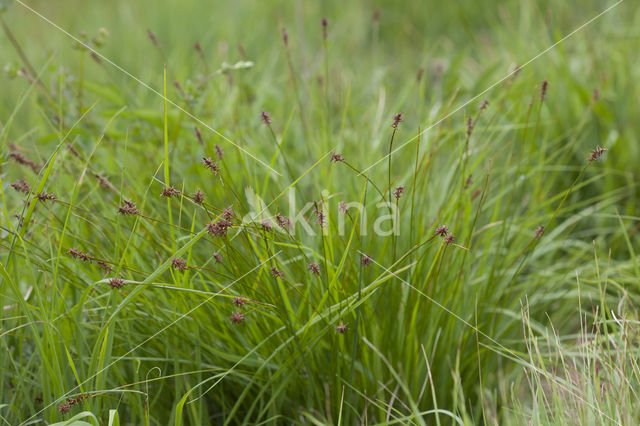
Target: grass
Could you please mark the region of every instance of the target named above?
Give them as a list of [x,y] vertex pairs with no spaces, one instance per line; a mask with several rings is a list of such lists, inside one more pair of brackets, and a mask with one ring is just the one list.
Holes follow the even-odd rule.
[[[313,424],[631,424],[639,415],[638,303],[640,298],[637,108],[638,11],[626,0],[565,40],[561,40],[615,2],[463,2],[458,5],[407,3],[228,4],[127,2],[55,4],[15,1],[2,12],[1,60],[6,63],[0,117],[2,219],[0,223],[0,422],[11,424]],[[515,73],[515,69],[555,43],[559,44]]]

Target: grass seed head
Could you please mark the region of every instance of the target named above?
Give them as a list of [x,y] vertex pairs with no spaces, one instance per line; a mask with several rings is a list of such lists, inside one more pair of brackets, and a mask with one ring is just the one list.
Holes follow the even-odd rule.
[[171,198],[169,197],[171,197],[180,195],[180,191],[171,186],[169,186],[164,188],[160,195],[163,197]]
[[188,269],[188,267],[186,261],[180,258],[173,258],[172,261],[172,265],[175,271],[184,271]]
[[34,172],[37,172],[39,168],[38,164],[30,160],[25,156],[21,153],[17,152],[10,152],[9,157],[19,164],[22,165],[30,167]]
[[593,150],[592,150],[590,155],[588,158],[588,160],[590,164],[595,161],[599,160],[602,155],[607,151],[607,149],[603,147],[598,146]]
[[261,119],[264,125],[269,126],[272,122],[269,113],[263,110],[261,113]]
[[291,226],[291,222],[290,218],[280,215],[282,214],[277,213],[275,216],[276,221],[279,227],[283,229],[284,230],[289,230],[290,226]]
[[235,306],[239,308],[243,306],[247,303],[247,300],[241,297],[235,297],[232,302]]
[[434,234],[435,235],[439,235],[442,237],[446,237],[448,234],[448,229],[446,225],[440,225],[436,230]]
[[217,163],[212,160],[211,157],[203,157],[203,163],[205,167],[211,170],[214,174],[214,175],[218,176],[220,172],[220,169]]
[[313,274],[317,276],[318,275],[320,274],[320,269],[318,264],[314,263],[310,263],[308,266],[308,270]]
[[109,264],[102,260],[99,260],[96,262],[100,268],[107,272],[109,272],[113,271],[113,269]]
[[314,201],[314,208],[312,212],[316,217],[316,223],[321,226],[320,227],[324,228],[326,225],[326,215],[322,209],[321,209],[316,201]]
[[331,163],[336,162],[344,162],[344,159],[341,154],[333,152],[331,155],[330,161]]
[[196,203],[201,205],[203,202],[205,197],[204,196],[203,192],[199,190],[195,190],[197,191],[193,194],[193,201]]
[[108,283],[112,289],[118,289],[122,288],[125,284],[123,280],[120,278],[111,278]]
[[70,256],[76,259],[79,259],[86,262],[91,262],[92,260],[91,255],[90,257],[87,253],[83,253],[80,249],[74,248],[70,248],[67,252]]
[[393,122],[391,126],[393,128],[396,130],[397,130],[399,123],[404,121],[402,118],[402,113],[398,113],[393,116]]
[[9,185],[15,190],[19,192],[24,192],[22,193],[28,194],[30,191],[30,187],[27,182],[23,179],[21,179]]
[[50,193],[43,192],[35,195],[38,200],[43,202],[51,200],[51,201],[56,200],[56,196]]
[[141,213],[138,209],[135,203],[127,199],[123,199],[123,203],[122,205],[118,207],[118,213],[124,215],[140,215]]
[[543,80],[541,87],[540,96],[540,100],[543,101],[544,101],[548,90],[548,86],[549,84],[547,80],[545,80],[547,79]]
[[274,267],[271,267],[270,270],[271,275],[275,277],[283,278],[284,277],[284,273]]
[[471,117],[468,117],[466,125],[467,129],[466,131],[467,137],[470,137],[472,133],[474,125],[473,121]]
[[199,143],[202,144],[204,143],[201,130],[197,127],[194,128],[196,137]]
[[226,235],[228,230],[233,224],[229,221],[225,219],[220,219],[220,220],[207,224],[206,227],[207,230],[212,236],[221,237]]
[[405,188],[404,186],[398,186],[397,188],[396,186],[394,193],[394,197],[397,199],[401,198]]
[[243,322],[245,318],[245,316],[242,312],[236,311],[232,313],[232,314],[229,318],[233,324],[239,324]]
[[223,156],[224,155],[222,150],[220,146],[219,145],[215,145],[214,149],[216,153],[218,160],[222,160]]

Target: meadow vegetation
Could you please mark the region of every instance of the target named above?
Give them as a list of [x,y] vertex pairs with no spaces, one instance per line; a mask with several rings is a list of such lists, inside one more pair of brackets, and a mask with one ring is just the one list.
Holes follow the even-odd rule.
[[639,136],[640,12],[633,2],[567,1],[351,2],[106,2],[1,0],[0,4],[2,85],[0,104],[0,420],[1,424],[188,425],[221,424],[550,424],[634,424],[640,416],[640,370],[638,348],[640,287]]

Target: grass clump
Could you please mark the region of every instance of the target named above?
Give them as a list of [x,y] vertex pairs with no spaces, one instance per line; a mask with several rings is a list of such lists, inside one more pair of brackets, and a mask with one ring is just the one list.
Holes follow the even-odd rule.
[[[219,6],[227,18],[202,35],[202,4],[147,8],[144,2],[81,6],[83,22],[71,17],[69,5],[58,10],[16,2],[2,14],[4,31],[7,93],[0,107],[2,226],[0,233],[0,345],[0,415],[7,424],[52,423],[74,419],[100,424],[627,424],[637,417],[638,368],[637,361],[638,244],[636,123],[621,105],[634,94],[624,90],[633,79],[630,55],[638,44],[616,35],[620,28],[632,28],[639,16],[624,3],[533,62],[526,62],[603,10],[593,1],[574,13],[551,1],[547,11],[534,2],[449,7],[436,17],[417,4],[373,9],[363,3],[300,6],[300,10]],[[238,22],[257,22],[251,32],[239,31]],[[96,27],[95,36],[80,34],[79,25]],[[453,32],[442,25],[455,19],[462,27]],[[47,53],[33,47],[45,42]]]

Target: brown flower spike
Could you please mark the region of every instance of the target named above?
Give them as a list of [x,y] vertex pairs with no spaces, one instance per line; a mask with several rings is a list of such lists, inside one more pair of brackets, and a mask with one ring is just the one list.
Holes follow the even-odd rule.
[[113,278],[109,280],[109,284],[112,289],[118,289],[122,288],[125,284],[123,280],[119,278]]
[[167,186],[169,187],[165,187],[161,193],[161,196],[166,197],[170,197],[180,195],[180,191],[179,191],[171,186]]
[[448,229],[446,225],[440,225],[436,230],[434,234],[435,237],[435,235],[439,235],[442,237],[446,237],[448,234]]
[[187,262],[180,258],[173,258],[172,260],[172,264],[173,268],[177,271],[184,271],[188,269]]
[[23,179],[20,179],[20,180],[13,183],[10,186],[19,192],[24,192],[22,193],[28,194],[30,191],[30,187],[27,182]]
[[404,121],[402,118],[402,113],[398,113],[393,116],[393,122],[391,126],[393,128],[396,130],[397,130],[399,123]]
[[206,225],[207,230],[212,236],[221,237],[226,235],[228,230],[233,224],[229,221],[225,219],[221,219],[215,222],[212,222]]
[[245,318],[244,314],[238,311],[236,311],[229,317],[232,323],[235,324],[239,324],[243,322]]
[[214,175],[218,176],[220,172],[220,169],[217,163],[212,160],[211,157],[203,157],[203,163],[205,167],[211,170],[214,174]]
[[595,161],[599,160],[603,153],[607,151],[607,149],[603,147],[598,146],[593,150],[592,150],[590,155],[587,160],[588,160],[590,164]]
[[337,326],[336,327],[336,331],[341,334],[344,334],[347,330],[348,332],[348,326],[342,322]]
[[141,213],[138,209],[135,203],[127,199],[123,199],[123,205],[119,206],[118,209],[118,213],[122,214],[123,215],[140,215]]
[[241,307],[247,303],[247,300],[241,297],[235,297],[232,303],[237,307]]
[[198,190],[192,196],[194,202],[201,205],[203,203],[204,199],[204,195],[202,191]]
[[394,193],[394,197],[397,199],[401,198],[402,195],[404,191],[404,186],[399,186],[395,189]]
[[261,119],[266,126],[269,126],[272,122],[269,113],[263,110],[261,113]]
[[344,159],[341,154],[337,153],[333,152],[335,153],[332,153],[330,160],[331,163],[336,162],[344,162]]
[[315,275],[319,275],[320,273],[320,269],[318,264],[314,263],[310,263],[308,266],[308,270],[313,274]]

